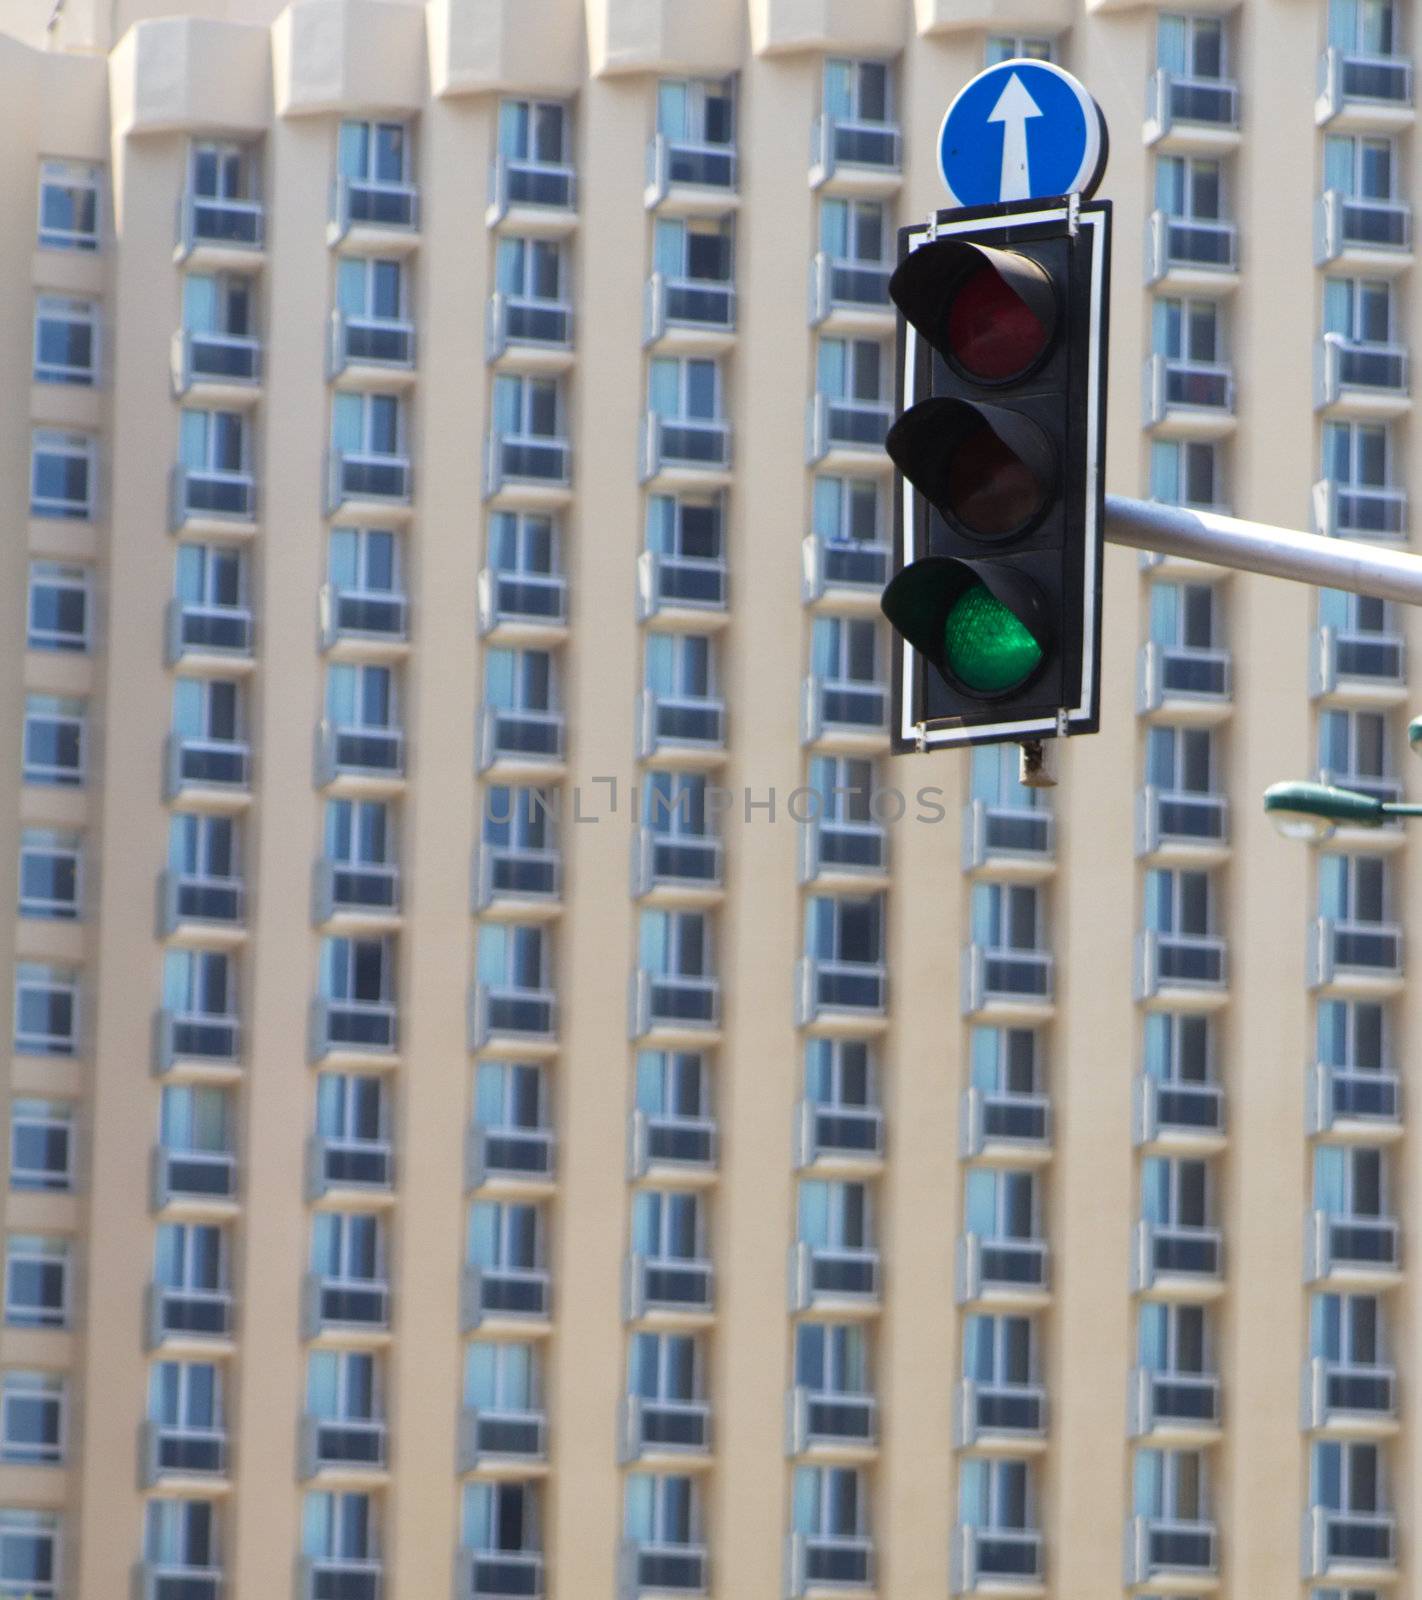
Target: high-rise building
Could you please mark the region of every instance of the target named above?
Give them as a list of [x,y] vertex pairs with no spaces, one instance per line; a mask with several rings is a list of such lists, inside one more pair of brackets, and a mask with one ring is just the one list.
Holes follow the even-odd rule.
[[1422,1022],[1402,974],[1412,905],[1404,830],[1286,843],[1259,809],[1266,782],[1318,773],[1396,796],[1416,622],[1386,604],[1110,549],[1102,733],[1065,749],[1054,793],[1021,790],[1011,751],[890,760],[880,590],[887,571],[895,229],[939,205],[934,132],[953,92],[988,60],[1049,54],[1091,86],[1110,119],[1116,228],[1109,438],[1112,489],[1352,537],[1406,541],[1422,452],[1412,418],[1415,7],[1392,0],[1252,0],[1216,11],[1100,0],[208,0],[4,0],[0,44],[0,960],[13,1025],[3,1078],[0,1591],[5,1600],[466,1600],[1153,1595],[1378,1600],[1418,1588],[1422,1279],[1409,1259],[1422,1148],[1404,1072]]

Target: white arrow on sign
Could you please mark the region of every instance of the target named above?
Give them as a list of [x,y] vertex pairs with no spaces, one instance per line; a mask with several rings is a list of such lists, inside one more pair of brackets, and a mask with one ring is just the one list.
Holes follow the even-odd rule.
[[1010,77],[996,105],[986,120],[1004,124],[1000,193],[999,199],[1004,202],[1031,198],[1027,133],[1027,120],[1042,116],[1041,110],[1015,71]]

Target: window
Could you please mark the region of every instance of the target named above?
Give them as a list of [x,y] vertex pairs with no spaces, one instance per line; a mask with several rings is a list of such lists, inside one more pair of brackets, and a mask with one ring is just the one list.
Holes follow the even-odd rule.
[[654,634],[647,637],[645,648],[645,679],[647,687],[653,694],[673,700],[700,700],[714,698],[716,691],[715,655],[710,636],[694,634]]
[[1148,784],[1167,794],[1213,794],[1216,788],[1215,739],[1209,728],[1154,726],[1147,733],[1146,774]]
[[1327,854],[1319,859],[1319,915],[1345,922],[1381,923],[1387,921],[1390,899],[1387,860],[1382,856]]
[[965,1185],[965,1220],[967,1232],[988,1240],[1034,1240],[1038,1238],[1039,1193],[1035,1173],[1023,1170],[975,1168],[968,1172]]
[[47,160],[40,164],[38,242],[40,248],[64,250],[95,251],[99,244],[99,217],[102,169],[95,165],[59,160]]
[[1325,423],[1323,436],[1324,475],[1340,484],[1358,488],[1386,488],[1391,482],[1390,464],[1392,452],[1391,430],[1385,424],[1374,424],[1330,421]]
[[959,1472],[959,1514],[963,1525],[980,1530],[1027,1531],[1033,1528],[1035,1518],[1029,1465],[1026,1461],[1010,1459],[994,1460],[974,1457],[961,1460]]
[[19,912],[22,917],[70,920],[79,918],[81,902],[81,837],[77,834],[52,830],[30,828],[21,831],[19,866]]
[[334,449],[344,455],[363,456],[402,457],[404,453],[404,409],[399,396],[390,394],[342,392],[334,395],[332,415],[332,440]]
[[382,801],[335,799],[327,802],[324,833],[326,858],[333,862],[349,866],[393,866],[395,859],[395,833],[392,806]]
[[155,1282],[167,1290],[199,1296],[225,1295],[228,1287],[228,1256],[226,1236],[222,1227],[210,1224],[187,1224],[165,1223],[157,1228],[155,1242]]
[[390,730],[398,727],[394,670],[387,666],[369,663],[335,663],[328,668],[326,695],[326,717],[338,729]]
[[639,923],[639,964],[644,970],[665,978],[671,977],[704,978],[714,974],[710,918],[705,913],[689,911],[642,911]]
[[533,1064],[488,1061],[478,1064],[475,1073],[475,1121],[482,1129],[535,1130],[545,1126],[546,1087],[543,1069]]
[[82,652],[89,648],[88,623],[90,599],[90,573],[86,567],[44,560],[32,560],[29,564],[28,619],[27,647],[32,650]]
[[1319,769],[1343,777],[1370,780],[1375,785],[1386,782],[1390,773],[1388,721],[1382,713],[1360,711],[1326,710],[1320,714],[1319,733]]
[[327,938],[322,941],[319,975],[319,993],[324,1000],[340,1002],[389,1003],[394,997],[395,946],[391,938],[371,937],[367,938]]
[[499,154],[509,163],[561,166],[567,162],[569,153],[569,119],[567,109],[562,103],[554,101],[506,100],[500,105],[499,124]]
[[1207,1016],[1152,1011],[1146,1016],[1144,1028],[1144,1069],[1148,1076],[1159,1082],[1204,1084],[1211,1081],[1213,1073],[1212,1024]]
[[188,1085],[167,1085],[162,1090],[160,1106],[160,1143],[164,1152],[175,1155],[220,1158],[225,1162],[230,1160],[233,1149],[233,1114],[231,1098],[222,1088]]
[[505,1414],[524,1414],[538,1410],[541,1405],[538,1349],[531,1343],[475,1341],[466,1347],[464,1374],[464,1404],[477,1411]]
[[813,756],[808,764],[807,787],[815,798],[810,804],[812,817],[824,825],[843,830],[861,829],[878,833],[882,826],[873,816],[873,798],[876,792],[875,766],[872,760],[845,756]]
[[708,358],[653,357],[649,370],[649,409],[658,417],[669,420],[715,421],[721,417],[721,376],[718,362]]
[[252,281],[244,275],[188,273],[183,279],[182,327],[187,334],[200,336],[209,343],[217,343],[224,339],[247,340],[253,336],[255,322]]
[[1206,937],[1212,932],[1212,882],[1208,872],[1193,870],[1155,870],[1147,872],[1145,886],[1145,927],[1161,935],[1191,938]]
[[78,973],[71,969],[33,963],[18,963],[15,970],[15,1028],[14,1049],[21,1054],[59,1056],[72,1056],[77,1053],[79,1025],[78,1020],[79,988]]
[[1055,41],[1048,37],[994,35],[987,38],[985,50],[985,67],[992,67],[1006,61],[1021,59],[1051,61],[1055,60]]
[[183,679],[174,684],[173,731],[183,742],[206,743],[231,743],[240,740],[241,718],[240,686],[234,681]]
[[398,260],[347,256],[341,259],[337,267],[336,302],[339,310],[350,322],[403,322],[407,316],[407,277],[404,265]]
[[552,516],[538,513],[501,511],[490,518],[488,538],[489,563],[492,568],[503,574],[527,577],[552,577],[560,571],[558,527]]
[[877,479],[819,476],[815,478],[813,502],[813,524],[816,535],[827,543],[880,543],[883,539],[883,492]]
[[37,518],[83,520],[93,517],[96,441],[84,433],[37,429],[32,433],[30,515]]
[[5,1289],[5,1322],[11,1327],[64,1328],[69,1324],[69,1304],[70,1242],[65,1238],[11,1234],[6,1238]]
[[1150,449],[1150,497],[1164,503],[1217,509],[1225,503],[1220,453],[1216,445],[1208,441],[1153,440]]
[[795,1329],[795,1383],[815,1394],[846,1395],[866,1395],[870,1392],[868,1364],[868,1336],[864,1327],[857,1323],[800,1322]]
[[501,924],[483,923],[479,926],[477,941],[477,978],[494,990],[518,990],[541,993],[552,986],[552,948],[547,929],[542,924]]
[[693,1336],[668,1334],[638,1333],[631,1340],[628,1363],[628,1393],[647,1401],[687,1404],[696,1402],[701,1396],[701,1363],[697,1340]]
[[1369,1368],[1383,1364],[1385,1321],[1379,1299],[1373,1295],[1345,1294],[1314,1294],[1310,1303],[1310,1354],[1341,1366]]
[[1036,952],[1042,949],[1042,903],[1039,891],[1032,885],[977,883],[972,887],[971,920],[973,941],[990,949]]
[[873,1248],[871,1192],[867,1183],[807,1180],[799,1183],[797,1201],[797,1240],[813,1249],[832,1253],[865,1251]]
[[514,1482],[476,1482],[465,1484],[462,1500],[462,1540],[465,1549],[490,1554],[536,1554],[539,1549],[538,1491],[536,1485]]
[[827,59],[824,65],[824,108],[827,115],[837,123],[887,124],[893,120],[891,65],[882,61]]
[[885,205],[877,201],[826,198],[820,204],[820,248],[834,261],[880,266],[888,263],[888,245],[892,232]]
[[73,1189],[74,1108],[71,1102],[16,1097],[10,1104],[10,1188],[14,1190],[66,1192]]
[[891,366],[883,343],[873,338],[842,339],[838,338],[821,338],[818,343],[817,362],[817,392],[837,404],[884,404],[891,396]]
[[302,1554],[311,1561],[322,1564],[331,1563],[336,1570],[333,1576],[339,1583],[341,1568],[348,1562],[369,1562],[378,1556],[376,1529],[376,1502],[373,1496],[362,1492],[312,1492],[305,1496],[302,1523]]
[[502,711],[547,713],[556,710],[554,656],[545,650],[516,650],[497,648],[486,651],[484,661],[484,694],[485,704]]
[[1038,809],[1045,806],[1042,790],[1025,786],[1020,781],[1020,765],[1018,748],[1010,745],[996,746],[973,746],[971,750],[970,779],[970,797],[990,807],[1012,810]]
[[1387,344],[1393,340],[1394,319],[1392,287],[1387,281],[1331,277],[1324,279],[1323,330],[1354,342]]
[[1209,650],[1218,645],[1217,595],[1214,588],[1206,584],[1181,584],[1153,583],[1150,588],[1149,628],[1151,640],[1170,649]]
[[640,1190],[633,1197],[632,1232],[632,1250],[637,1254],[656,1261],[692,1261],[705,1256],[705,1220],[700,1196],[693,1192],[679,1191]]
[[816,1038],[807,1041],[805,1057],[805,1090],[807,1099],[815,1105],[838,1108],[868,1109],[877,1105],[876,1075],[870,1045],[864,1040]]
[[1314,1150],[1313,1169],[1313,1205],[1333,1218],[1352,1219],[1377,1219],[1387,1216],[1388,1176],[1383,1151],[1378,1148],[1316,1145]]
[[1330,45],[1348,52],[1372,57],[1389,57],[1401,51],[1395,0],[1330,0],[1328,11],[1328,41]]
[[23,738],[23,778],[28,783],[56,786],[80,786],[85,779],[86,704],[82,699],[33,694],[26,696]]
[[507,1202],[475,1201],[469,1208],[466,1253],[467,1264],[489,1271],[536,1271],[541,1268],[543,1256],[543,1230],[541,1209],[536,1205]]
[[865,618],[821,617],[814,618],[811,641],[811,670],[817,677],[832,683],[873,684],[879,682],[879,653],[880,630],[874,621]]
[[858,1539],[866,1537],[868,1489],[863,1473],[856,1467],[796,1467],[793,1480],[792,1526],[794,1532],[815,1540],[837,1540]]
[[410,143],[408,130],[403,123],[346,120],[340,124],[338,147],[338,171],[341,176],[363,185],[402,185],[408,181],[410,168]]
[[1210,1172],[1206,1160],[1153,1158],[1143,1161],[1141,1179],[1141,1213],[1144,1220],[1158,1227],[1171,1228],[1206,1228],[1210,1221]]
[[1396,198],[1398,167],[1396,145],[1391,138],[1354,135],[1328,135],[1324,143],[1324,188],[1338,191],[1354,201],[1388,203]]
[[[15,1465],[58,1465],[64,1456],[65,1409],[66,1389],[64,1375],[40,1371],[8,1370],[0,1383],[0,1461]],[[12,1569],[0,1563],[0,1579],[9,1579]],[[3,1541],[4,1522],[0,1520],[0,1541]]]
[[247,473],[250,469],[250,436],[247,418],[241,412],[185,409],[180,413],[179,460],[189,475],[207,477]]
[[1317,1035],[1318,1059],[1326,1065],[1350,1071],[1384,1071],[1391,1067],[1386,1008],[1377,1002],[1328,1000],[1319,1002],[1317,1010]]
[[203,813],[175,812],[170,818],[168,864],[171,870],[186,879],[229,882],[241,875],[237,844],[237,825],[233,818]]
[[678,144],[726,146],[733,143],[735,135],[735,105],[733,80],[684,80],[662,79],[657,86],[657,132],[669,141]]
[[684,1476],[631,1473],[626,1478],[624,1530],[627,1538],[640,1544],[686,1546],[699,1541],[699,1506],[694,1479]]
[[506,438],[560,439],[563,433],[560,384],[554,379],[500,373],[495,377],[493,392],[494,430]]
[[1154,354],[1166,357],[1168,361],[1212,365],[1219,363],[1222,353],[1221,321],[1218,303],[1211,300],[1199,299],[1156,298],[1153,303],[1152,346]]
[[964,1329],[963,1358],[963,1375],[979,1385],[990,1389],[1033,1384],[1037,1376],[1036,1343],[1032,1318],[1015,1315],[975,1315],[967,1318]]
[[312,1350],[308,1356],[307,1373],[307,1410],[310,1415],[326,1422],[379,1422],[382,1412],[379,1358],[372,1352],[348,1350]]
[[0,1573],[6,1595],[21,1600],[56,1600],[60,1575],[60,1521],[55,1513],[3,1507],[0,1511]]
[[96,382],[98,350],[98,309],[95,302],[79,298],[42,294],[36,299],[33,380],[38,383],[62,384],[90,387]]
[[699,1052],[645,1050],[638,1053],[636,1061],[635,1102],[637,1109],[654,1118],[704,1119],[710,1115],[710,1082],[704,1057]]
[[184,1577],[216,1572],[218,1565],[218,1512],[215,1504],[207,1500],[185,1499],[149,1499],[145,1507],[144,1557],[149,1564],[158,1568],[176,1569]]
[[1042,1087],[1040,1035],[1033,1029],[976,1027],[971,1030],[970,1055],[972,1084],[985,1094],[999,1096],[1040,1094]]
[[385,1277],[383,1228],[380,1216],[370,1213],[320,1212],[312,1220],[311,1270],[327,1278],[348,1282],[383,1282]]
[[1159,17],[1157,25],[1157,66],[1172,76],[1189,80],[1217,81],[1223,78],[1226,56],[1225,26],[1222,18],[1216,16],[1167,14]]
[[[733,277],[733,238],[729,225],[718,220],[659,218],[654,222],[653,253],[653,270],[674,285],[689,282],[729,284]],[[729,320],[729,305],[725,300],[687,294],[679,298],[675,304],[685,308],[686,320],[693,321],[724,322]]]
[[1208,1519],[1206,1491],[1206,1457],[1204,1452],[1195,1450],[1157,1450],[1143,1449],[1136,1452],[1134,1470],[1134,1511],[1137,1516],[1172,1522],[1196,1522]]
[[882,896],[864,896],[812,896],[806,901],[805,953],[823,961],[847,962],[877,965],[884,961]]
[[1208,1311],[1200,1305],[1145,1302],[1138,1307],[1137,1356],[1140,1366],[1149,1372],[1188,1376],[1202,1376],[1210,1372]]
[[180,1016],[226,1018],[236,1015],[235,973],[234,962],[227,952],[214,950],[171,949],[164,953],[163,998],[165,1007]]
[[1157,158],[1155,194],[1157,207],[1171,217],[1185,221],[1217,222],[1225,220],[1223,192],[1223,166],[1220,161],[1193,157],[1161,156]]
[[1310,1504],[1333,1511],[1373,1515],[1384,1511],[1386,1506],[1383,1453],[1376,1443],[1361,1441],[1334,1441],[1316,1440],[1312,1447]]
[[389,1137],[387,1095],[383,1080],[373,1075],[322,1073],[318,1078],[316,1113],[316,1132],[321,1139],[342,1144],[384,1143]]
[[189,161],[190,182],[194,193],[203,200],[253,202],[257,197],[258,165],[253,148],[234,143],[199,141],[191,146]]

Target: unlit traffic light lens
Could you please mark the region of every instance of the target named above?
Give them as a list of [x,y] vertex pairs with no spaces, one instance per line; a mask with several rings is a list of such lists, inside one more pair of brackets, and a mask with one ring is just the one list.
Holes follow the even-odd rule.
[[1051,489],[984,420],[951,441],[946,467],[944,507],[964,529],[983,538],[1000,539],[1014,534],[1036,518],[1043,508]]
[[1051,338],[1051,330],[986,260],[964,277],[947,310],[946,325],[947,347],[945,353],[967,376],[989,383],[1001,383],[1024,373],[1040,358]]
[[970,691],[985,695],[1004,695],[1024,684],[1037,671],[1043,660],[1042,644],[1007,605],[998,600],[980,580],[965,588],[951,606],[944,622],[943,653],[946,668]]

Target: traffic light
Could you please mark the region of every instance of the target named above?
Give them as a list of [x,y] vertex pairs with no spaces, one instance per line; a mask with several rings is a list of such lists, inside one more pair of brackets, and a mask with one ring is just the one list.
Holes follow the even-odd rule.
[[896,630],[893,745],[901,751],[1095,731],[1098,724],[1104,435],[1110,224],[1110,203],[1049,201],[940,212],[933,225],[903,228],[890,293],[899,310],[898,358],[899,412],[885,445],[896,466],[895,571],[880,603]]

